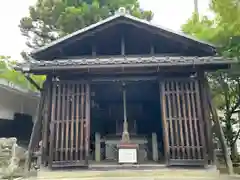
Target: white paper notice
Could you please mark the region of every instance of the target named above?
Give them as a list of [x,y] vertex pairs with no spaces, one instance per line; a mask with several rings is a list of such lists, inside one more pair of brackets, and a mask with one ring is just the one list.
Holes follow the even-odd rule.
[[137,149],[122,149],[120,148],[118,152],[119,154],[119,155],[118,159],[119,163],[137,163]]

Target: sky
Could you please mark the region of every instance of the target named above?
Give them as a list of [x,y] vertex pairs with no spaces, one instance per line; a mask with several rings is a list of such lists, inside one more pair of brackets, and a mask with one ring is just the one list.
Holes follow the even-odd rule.
[[[0,30],[0,55],[4,55],[9,56],[16,60],[21,59],[20,52],[27,49],[25,44],[26,40],[21,34],[18,26],[21,18],[28,15],[28,10],[29,6],[34,4],[37,0],[15,0],[14,2],[9,0],[0,0],[0,23],[2,24]],[[153,11],[154,15],[153,23],[176,31],[180,30],[181,25],[184,24],[191,15],[194,9],[194,3],[193,5],[194,0],[139,0],[141,6],[145,9]],[[199,0],[199,10],[200,14],[204,14],[208,13],[208,5],[210,0]]]

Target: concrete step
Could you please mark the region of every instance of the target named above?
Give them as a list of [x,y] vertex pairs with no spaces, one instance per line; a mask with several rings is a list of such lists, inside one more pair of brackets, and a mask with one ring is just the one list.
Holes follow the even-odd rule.
[[120,180],[125,179],[123,180],[134,179],[144,180],[155,179],[153,180],[170,179],[203,179],[207,180],[220,179],[220,175],[218,170],[214,169],[189,169],[167,168],[163,168],[165,169],[149,170],[119,170],[103,171],[81,170],[73,170],[67,171],[63,170],[53,171],[44,171],[42,170],[38,172],[37,180],[38,179],[43,179],[41,180],[48,179],[62,179],[60,180],[66,179],[70,180],[71,179],[83,179],[96,180],[111,179]]

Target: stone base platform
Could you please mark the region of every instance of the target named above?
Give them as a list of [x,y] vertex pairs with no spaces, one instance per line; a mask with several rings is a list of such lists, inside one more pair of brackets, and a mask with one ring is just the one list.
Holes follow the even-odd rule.
[[37,178],[34,179],[44,180],[45,179],[52,180],[56,179],[61,180],[81,179],[98,180],[102,179],[123,180],[133,179],[146,180],[152,179],[156,180],[167,179],[177,179],[181,180],[190,179],[192,180],[197,179],[202,179],[209,180],[220,179],[219,171],[215,168],[211,167],[205,169],[189,168],[169,168],[164,167],[160,168],[155,168],[143,170],[144,169],[138,169],[130,170],[126,169],[106,170],[83,170],[79,169],[69,170],[55,170],[51,171],[47,169],[41,169],[38,173]]

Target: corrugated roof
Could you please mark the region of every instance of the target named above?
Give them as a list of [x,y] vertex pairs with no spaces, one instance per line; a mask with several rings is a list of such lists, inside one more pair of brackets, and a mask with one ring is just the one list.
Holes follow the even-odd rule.
[[172,35],[177,35],[181,37],[192,41],[206,46],[214,47],[215,46],[211,44],[197,39],[187,35],[180,32],[176,32],[174,31],[158,25],[156,25],[148,21],[141,19],[135,17],[128,14],[123,13],[119,13],[103,20],[91,25],[77,31],[71,34],[67,35],[44,46],[39,48],[39,49],[33,51],[31,54],[35,54],[45,50],[58,44],[59,43],[63,42],[68,39],[82,34],[86,32],[91,30],[108,23],[112,21],[116,20],[121,17],[125,18],[128,20],[130,20],[136,23],[140,23],[151,27],[153,28],[157,28],[160,31],[164,31],[170,33],[174,34]]

